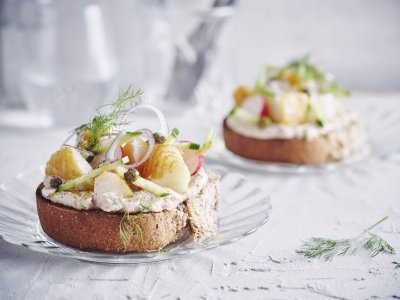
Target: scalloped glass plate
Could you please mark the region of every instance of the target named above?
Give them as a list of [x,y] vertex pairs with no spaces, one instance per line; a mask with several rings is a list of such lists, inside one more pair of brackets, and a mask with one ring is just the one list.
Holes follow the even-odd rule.
[[222,176],[220,183],[221,191],[221,205],[217,233],[215,237],[207,239],[199,244],[194,244],[190,238],[167,246],[164,251],[152,253],[142,253],[116,254],[85,252],[66,246],[54,240],[45,234],[40,225],[36,211],[35,190],[43,177],[43,169],[20,173],[13,179],[0,185],[0,237],[10,243],[24,246],[35,251],[99,263],[128,264],[154,262],[174,259],[232,243],[255,232],[261,226],[268,221],[271,207],[270,202],[270,197],[259,187],[246,179],[243,175],[230,172],[225,168],[217,165],[211,165],[206,168]]
[[217,141],[213,151],[207,155],[207,160],[222,163],[249,170],[260,171],[295,174],[310,173],[323,172],[336,170],[339,166],[349,166],[362,161],[368,157],[371,153],[371,148],[369,144],[363,145],[357,152],[346,158],[340,161],[320,164],[312,164],[308,165],[304,164],[279,163],[269,162],[263,162],[244,158],[237,155],[230,151],[226,148],[222,139],[217,140]]

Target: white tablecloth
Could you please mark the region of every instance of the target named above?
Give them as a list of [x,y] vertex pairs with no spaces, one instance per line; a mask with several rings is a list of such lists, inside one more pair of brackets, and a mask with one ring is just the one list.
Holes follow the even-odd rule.
[[[254,172],[232,168],[248,175],[249,180],[255,180],[271,194],[273,207],[270,221],[255,233],[233,244],[177,260],[151,264],[118,266],[93,264],[34,252],[23,247],[0,241],[0,299],[196,299],[248,299],[253,298],[276,299],[319,299],[323,298],[346,299],[400,298],[400,270],[394,262],[400,263],[400,255],[379,255],[371,259],[364,251],[355,256],[338,257],[331,262],[302,258],[293,251],[300,246],[302,240],[312,236],[339,238],[353,237],[386,214],[391,218],[375,231],[400,250],[400,156],[392,153],[400,143],[400,113],[400,95],[380,95],[356,100],[354,106],[369,123],[373,152],[371,157],[358,164],[323,174],[288,175]],[[0,129],[0,181],[15,176],[19,171],[43,165],[50,155],[65,138],[65,130],[35,131],[24,131]],[[176,119],[170,119],[170,123],[183,129],[183,135],[200,138],[206,131],[206,126],[187,115]]]

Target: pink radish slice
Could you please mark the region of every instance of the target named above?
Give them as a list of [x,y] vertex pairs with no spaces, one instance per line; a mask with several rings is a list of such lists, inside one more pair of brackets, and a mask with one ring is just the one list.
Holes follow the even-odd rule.
[[204,158],[204,155],[199,155],[198,160],[198,164],[193,173],[191,173],[191,176],[193,176],[197,174],[200,170],[202,167],[204,160],[205,156]]
[[183,158],[188,168],[191,175],[192,176],[196,175],[202,167],[204,159],[204,155],[200,154],[197,153],[199,152],[195,150],[185,149],[184,151]]
[[260,114],[260,117],[267,117],[269,114],[269,110],[265,100],[263,102],[263,106],[262,110]]
[[255,115],[260,116],[265,106],[265,102],[263,96],[259,95],[254,95],[249,97],[242,103],[241,107],[247,111]]

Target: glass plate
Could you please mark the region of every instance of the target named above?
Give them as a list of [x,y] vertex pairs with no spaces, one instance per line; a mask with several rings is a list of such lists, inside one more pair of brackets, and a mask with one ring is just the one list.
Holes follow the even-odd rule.
[[318,164],[297,164],[285,163],[263,162],[249,159],[238,156],[226,148],[222,139],[218,139],[212,152],[207,155],[207,159],[212,162],[226,163],[226,164],[249,170],[296,174],[307,173],[311,173],[331,171],[336,169],[340,166],[348,166],[362,161],[368,157],[371,152],[371,148],[369,144],[366,144],[360,149],[349,157],[337,162],[333,162]]
[[270,198],[263,189],[249,181],[242,175],[230,172],[226,168],[216,165],[211,165],[206,168],[221,175],[220,185],[221,189],[221,205],[217,233],[215,237],[207,239],[199,244],[194,244],[191,239],[169,245],[162,252],[148,253],[114,254],[85,252],[66,246],[52,239],[44,233],[39,223],[36,208],[35,191],[37,186],[43,179],[44,169],[19,173],[17,177],[0,185],[0,237],[10,243],[24,246],[35,251],[100,263],[128,264],[154,262],[168,260],[207,250],[234,242],[254,232],[261,226],[268,221],[271,207]]

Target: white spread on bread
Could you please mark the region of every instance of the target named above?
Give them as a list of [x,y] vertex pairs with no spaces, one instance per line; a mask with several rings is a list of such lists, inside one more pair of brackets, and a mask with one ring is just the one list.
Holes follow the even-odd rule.
[[325,122],[323,128],[315,124],[308,123],[297,125],[291,125],[274,123],[264,128],[261,128],[242,121],[232,116],[227,118],[227,126],[234,131],[244,136],[259,139],[307,139],[307,140],[319,137],[335,130],[338,130],[344,128],[353,122],[359,122],[358,118],[354,113],[344,110],[331,121]]
[[209,177],[203,168],[194,176],[192,176],[187,193],[181,194],[169,189],[170,195],[160,198],[145,190],[135,191],[132,197],[123,197],[111,192],[104,194],[97,194],[91,191],[77,192],[67,192],[69,191],[57,192],[50,184],[50,180],[54,177],[50,176],[45,176],[42,192],[43,197],[53,202],[77,209],[82,210],[100,209],[107,212],[112,212],[127,211],[131,213],[140,212],[159,212],[165,210],[173,210],[181,203],[187,199],[196,196],[208,184]]

